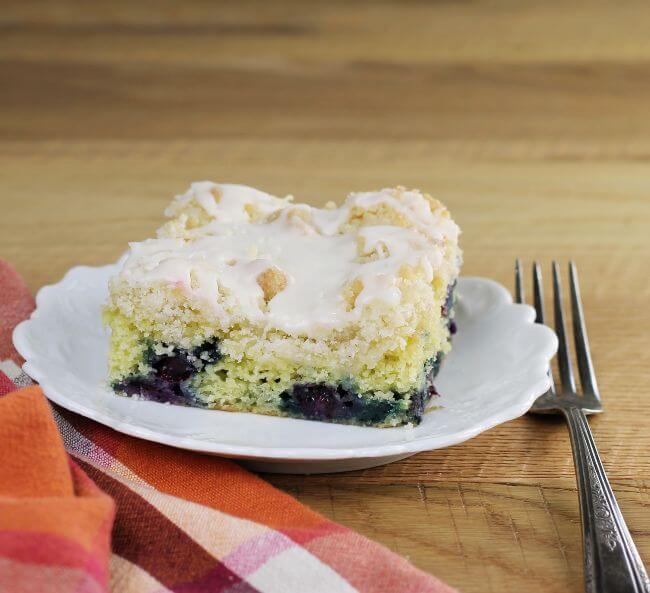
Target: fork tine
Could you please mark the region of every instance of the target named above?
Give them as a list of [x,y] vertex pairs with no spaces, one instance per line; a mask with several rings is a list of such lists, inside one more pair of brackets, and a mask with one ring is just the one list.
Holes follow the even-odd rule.
[[568,344],[565,328],[562,300],[560,276],[558,263],[554,260],[553,265],[554,310],[555,326],[559,344],[557,356],[558,360],[559,372],[563,390],[575,393],[575,383],[572,370]]
[[[533,267],[533,281],[534,301],[534,305],[536,312],[536,323],[545,324],[545,317],[543,301],[542,275],[541,271],[541,267],[538,262],[535,261]],[[553,393],[555,393],[555,388],[552,371],[549,367],[549,375],[551,382],[549,390]]]
[[517,303],[524,303],[525,299],[522,278],[522,265],[520,259],[516,259],[515,268],[515,299]]
[[576,354],[581,384],[584,393],[594,395],[598,400],[600,398],[592,362],[591,358],[584,317],[577,274],[577,268],[572,260],[569,265],[570,288],[571,296],[573,324]]
[[535,261],[533,267],[533,276],[534,298],[534,304],[537,316],[536,317],[536,322],[538,323],[545,324],[545,317],[543,301],[542,279],[541,272],[541,268],[538,262]]

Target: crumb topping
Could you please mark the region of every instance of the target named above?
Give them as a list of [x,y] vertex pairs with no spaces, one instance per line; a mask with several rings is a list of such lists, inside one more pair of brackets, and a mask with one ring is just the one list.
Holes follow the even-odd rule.
[[377,311],[408,304],[403,291],[414,276],[432,291],[437,277],[441,287],[457,276],[460,256],[457,247],[458,229],[443,204],[416,190],[397,188],[350,194],[340,207],[330,202],[322,209],[292,202],[292,198],[279,198],[246,186],[198,181],[172,202],[165,212],[170,220],[159,230],[157,238],[131,244],[129,254],[119,274],[111,282],[111,300],[126,316],[147,291],[163,286],[168,294],[178,294],[177,300],[223,330],[246,323],[295,335],[318,339],[358,323],[367,307]]

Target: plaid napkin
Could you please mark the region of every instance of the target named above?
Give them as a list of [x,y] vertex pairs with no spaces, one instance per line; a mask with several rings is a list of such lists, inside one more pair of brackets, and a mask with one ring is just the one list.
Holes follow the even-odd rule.
[[340,592],[387,593],[445,593],[453,590],[381,546],[317,514],[233,462],[184,451],[127,436],[49,404],[40,391],[20,369],[21,360],[11,344],[11,329],[33,309],[33,299],[19,276],[0,259],[0,506],[0,591],[49,593],[87,592],[152,593],[255,593],[336,593]]

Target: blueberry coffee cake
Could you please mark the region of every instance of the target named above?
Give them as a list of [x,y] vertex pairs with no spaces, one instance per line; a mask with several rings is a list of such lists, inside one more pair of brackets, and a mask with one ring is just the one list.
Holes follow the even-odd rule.
[[197,407],[382,427],[418,423],[434,390],[432,382],[450,345],[455,287],[461,258],[458,242],[459,231],[443,204],[419,191],[400,188],[350,194],[340,207],[330,202],[323,210],[239,185],[197,182],[164,211],[168,219],[155,238],[132,244],[119,272],[111,280],[105,320],[110,329],[109,382],[116,394]]

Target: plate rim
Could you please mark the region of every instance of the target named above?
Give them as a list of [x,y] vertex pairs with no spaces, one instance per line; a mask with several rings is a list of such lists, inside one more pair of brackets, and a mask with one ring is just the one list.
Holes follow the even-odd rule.
[[[519,405],[513,404],[492,414],[475,425],[446,436],[431,435],[396,443],[349,448],[307,447],[271,447],[235,445],[168,434],[125,421],[121,421],[93,407],[84,406],[60,391],[48,381],[48,373],[29,360],[39,357],[32,351],[29,333],[30,325],[38,321],[43,312],[40,306],[48,292],[59,287],[76,275],[87,271],[98,273],[117,266],[119,262],[102,266],[73,266],[59,282],[41,287],[36,296],[36,307],[29,318],[18,324],[13,330],[13,342],[16,349],[25,360],[23,371],[37,382],[48,399],[66,409],[96,421],[121,433],[166,445],[193,451],[242,459],[278,461],[308,461],[358,459],[373,459],[438,449],[459,444],[499,425],[522,416],[528,411],[535,399],[550,387],[550,379],[547,373],[548,365],[558,347],[555,333],[546,326],[536,326],[547,331],[545,351],[537,355],[538,364],[527,367],[527,372],[539,374],[516,399]],[[513,303],[511,294],[503,285],[489,278],[477,276],[463,276],[461,280],[479,282],[488,286],[504,306],[515,306],[529,309],[527,322],[534,326],[534,310],[528,305]],[[308,420],[290,419],[301,422],[311,422]],[[376,430],[392,430],[390,427]],[[205,413],[215,413],[212,409]]]

